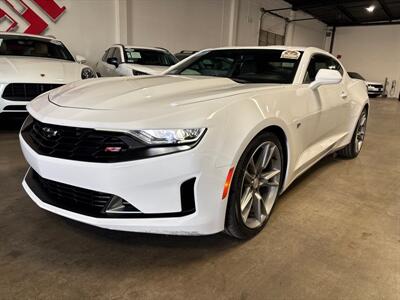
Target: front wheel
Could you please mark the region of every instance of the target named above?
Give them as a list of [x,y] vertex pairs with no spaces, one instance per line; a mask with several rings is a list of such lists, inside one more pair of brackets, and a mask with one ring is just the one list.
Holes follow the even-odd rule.
[[344,148],[338,151],[338,155],[344,158],[351,159],[357,157],[360,152],[364,142],[366,131],[368,113],[366,108],[365,107],[360,116],[355,130],[353,134],[351,142]]
[[228,234],[239,239],[247,239],[254,236],[263,229],[268,220],[274,204],[278,196],[283,179],[282,171],[284,166],[284,158],[281,144],[279,140],[273,133],[266,132],[257,136],[248,146],[240,159],[235,171],[231,186],[226,219],[225,230]]

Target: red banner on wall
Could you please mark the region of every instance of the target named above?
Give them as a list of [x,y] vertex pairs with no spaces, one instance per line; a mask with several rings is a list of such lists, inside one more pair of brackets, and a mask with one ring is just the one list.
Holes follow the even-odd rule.
[[[25,20],[28,24],[23,33],[36,34],[41,34],[48,28],[49,24],[41,17],[35,12],[36,7],[31,7],[22,0],[3,0],[7,5],[10,9],[10,12],[7,12],[1,9],[0,10],[0,24],[6,21],[12,23],[5,31],[13,31],[18,27],[18,23],[11,16],[12,13],[18,15]],[[44,13],[55,23],[59,18],[65,11],[67,7],[61,7],[53,0],[33,0]]]

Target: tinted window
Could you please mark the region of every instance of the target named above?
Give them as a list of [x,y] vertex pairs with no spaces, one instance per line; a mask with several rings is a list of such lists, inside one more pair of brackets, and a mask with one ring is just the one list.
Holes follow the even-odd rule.
[[126,62],[129,63],[145,65],[171,66],[177,63],[177,59],[171,54],[167,52],[148,49],[139,49],[125,48],[125,54]]
[[106,60],[115,56],[114,55],[116,49],[117,48],[113,47],[109,49],[108,52],[106,59]]
[[318,55],[314,55],[311,59],[304,79],[304,83],[310,83],[314,81],[317,74],[320,69],[325,69],[336,70],[340,72],[343,76],[343,70],[338,62],[334,59],[328,56],[320,54],[316,54]]
[[0,35],[0,55],[16,56],[37,57],[60,59],[74,61],[74,58],[64,45],[60,41],[54,40],[50,40],[38,38],[15,36]]
[[122,58],[121,49],[118,47],[116,47],[114,53],[114,57],[117,58],[119,64],[123,63],[122,62]]
[[177,69],[172,70],[170,74],[194,75],[226,77],[242,83],[292,83],[302,56],[302,52],[295,51],[295,58],[285,58],[282,50],[240,49],[234,49],[232,50],[216,50],[208,52],[195,56],[184,65]]
[[102,58],[102,62],[103,60],[105,62],[107,59],[108,53],[110,49],[107,49],[104,54]]

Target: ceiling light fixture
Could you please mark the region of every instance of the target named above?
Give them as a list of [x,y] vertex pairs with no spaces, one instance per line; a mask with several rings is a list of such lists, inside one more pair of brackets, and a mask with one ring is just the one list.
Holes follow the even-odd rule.
[[375,6],[374,5],[371,5],[365,9],[370,13],[371,13],[375,10]]

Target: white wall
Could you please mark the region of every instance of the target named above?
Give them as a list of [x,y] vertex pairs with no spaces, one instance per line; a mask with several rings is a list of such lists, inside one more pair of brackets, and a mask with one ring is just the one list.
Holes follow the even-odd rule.
[[194,50],[225,45],[228,43],[227,38],[228,34],[226,22],[229,21],[225,18],[229,13],[230,4],[231,0],[171,0],[167,1],[163,0],[128,0],[128,43],[136,45],[147,46],[159,46],[167,48],[173,52],[179,51],[185,49],[190,50]]
[[343,27],[337,28],[334,43],[334,49],[333,54],[342,56],[341,60],[348,71],[354,71],[360,73],[368,80],[373,81],[383,82],[387,76],[390,81],[397,80],[397,90],[394,96],[398,97],[400,82],[400,25],[382,25],[380,26],[348,27]]
[[[241,45],[245,46],[258,44],[259,30],[260,24],[261,8],[269,9],[286,8],[291,6],[284,1],[278,0],[240,0],[237,36],[237,45]],[[299,46],[313,46],[323,48],[325,43],[326,25],[316,20],[304,21],[291,23],[287,29],[286,45]],[[262,29],[278,34],[283,35],[284,31],[285,23],[282,19],[269,14],[265,14],[262,21]],[[297,19],[310,18],[311,16],[301,12],[293,12],[288,10],[275,12],[291,19]]]
[[[261,12],[260,8],[272,9],[276,8],[289,7],[288,3],[278,0],[163,0],[128,0],[128,41],[132,44],[154,46],[156,40],[158,45],[174,51],[179,51],[183,49],[193,50],[230,45],[258,45]],[[326,27],[323,23],[315,21],[293,23],[291,35],[289,27],[287,45],[324,47]],[[284,31],[284,21],[279,18],[266,14],[262,22],[262,29],[283,35]],[[290,16],[294,18],[300,18],[311,17],[303,13],[299,12]],[[291,11],[283,11],[279,14],[288,17]],[[229,38],[229,30],[234,30],[233,37]]]
[[[258,40],[261,12],[260,7],[268,9],[289,7],[288,3],[281,0],[55,0],[61,6],[66,6],[67,10],[57,23],[53,23],[32,0],[25,0],[41,17],[49,23],[49,28],[44,34],[56,36],[66,44],[74,54],[84,55],[88,60],[89,65],[93,66],[111,44],[118,43],[128,43],[136,45],[165,47],[173,53],[184,49],[193,50],[232,45],[258,45]],[[292,45],[322,47],[325,33],[325,25],[317,21],[307,22],[289,25],[286,43]],[[265,14],[262,24],[263,29],[282,34],[284,29],[284,20]],[[23,31],[28,24],[16,15],[12,15],[20,24],[18,31]],[[297,16],[292,13],[291,17],[304,17],[305,15],[298,12]],[[289,16],[290,11],[284,11],[280,14]],[[0,0],[0,7],[5,6],[4,2]]]

